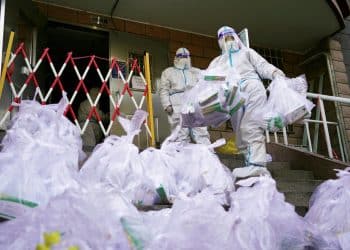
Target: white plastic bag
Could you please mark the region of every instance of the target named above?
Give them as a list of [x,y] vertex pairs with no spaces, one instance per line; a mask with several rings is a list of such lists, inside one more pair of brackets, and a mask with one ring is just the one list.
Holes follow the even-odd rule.
[[107,188],[119,190],[129,198],[129,200],[136,204],[151,205],[155,203],[158,198],[155,187],[150,179],[148,179],[144,172],[139,153],[139,149],[132,143],[134,136],[139,133],[141,126],[147,117],[147,113],[141,110],[137,110],[131,121],[121,117],[118,118],[125,131],[127,132],[127,135],[119,137],[117,136],[108,136],[103,143],[97,146],[90,157],[81,168],[80,173],[81,178],[89,185],[98,185],[103,184]]
[[350,243],[348,238],[350,234],[350,168],[343,170],[337,170],[338,179],[326,181],[316,188],[310,200],[309,210],[305,216],[306,221],[318,228],[324,235],[334,240],[339,239],[342,245]]
[[[2,142],[3,148],[0,154],[0,212],[16,204],[6,202],[9,198],[19,204],[23,203],[28,204],[39,204],[44,205],[48,202],[49,198],[62,193],[67,189],[78,186],[77,177],[79,166],[79,161],[83,159],[84,155],[82,151],[82,143],[79,130],[63,115],[67,102],[64,98],[59,104],[47,105],[43,106],[35,101],[22,101],[19,107],[19,111],[12,120],[12,124]],[[20,215],[21,207],[12,207],[14,213],[13,217]],[[18,213],[14,210],[18,209]]]
[[231,205],[230,212],[239,218],[239,222],[233,232],[235,241],[238,247],[234,249],[305,249],[305,247],[312,246],[312,243],[308,237],[310,235],[310,231],[306,224],[300,216],[295,213],[293,206],[285,202],[284,195],[277,191],[275,181],[270,177],[263,176],[259,177],[253,177],[235,183],[240,186],[237,191],[232,193],[231,198]]
[[[218,157],[211,150],[210,146],[199,144],[187,144],[179,151],[179,155],[184,159],[186,159],[186,163],[178,167],[179,174],[178,179],[180,184],[187,181],[196,183],[200,186],[200,190],[206,189],[210,189],[212,193],[222,197],[222,203],[226,203],[225,200],[225,193],[230,192],[234,190],[233,180],[232,175],[228,168],[222,164]],[[185,191],[185,186],[183,186],[183,187]],[[181,190],[181,187],[178,188]]]
[[270,84],[268,88],[270,92],[266,105],[259,110],[256,117],[260,120],[260,126],[264,129],[274,132],[286,126],[297,122],[311,115],[311,111],[314,106],[315,105],[306,98],[307,83],[304,77],[300,76],[301,77],[294,78],[276,77]]
[[43,235],[46,233],[58,232],[60,235],[60,240],[50,249],[68,249],[68,247],[75,246],[81,250],[110,249],[133,249],[132,243],[128,241],[127,234],[121,222],[122,217],[137,218],[141,221],[141,218],[136,208],[117,192],[112,192],[101,189],[90,189],[71,190],[52,199],[46,207],[41,207],[36,209],[22,217],[12,221],[0,224],[0,249],[35,249],[38,244],[44,242]]
[[[168,215],[164,216],[162,220],[157,221],[162,224],[157,227],[157,235],[147,244],[145,249],[151,250],[156,249],[201,249],[205,250],[218,249],[226,250],[231,249],[236,249],[236,243],[230,239],[232,239],[232,229],[237,221],[230,216],[211,194],[204,192],[193,197],[182,200],[176,200]],[[147,227],[152,228],[152,224]]]
[[180,127],[179,125],[165,141],[164,141],[160,150],[148,149],[141,153],[142,163],[144,167],[145,175],[152,179],[157,188],[162,181],[165,190],[170,202],[179,197],[192,196],[206,189],[210,189],[223,203],[226,203],[225,197],[225,193],[230,192],[234,189],[232,176],[227,167],[222,164],[217,156],[213,152],[213,148],[224,144],[226,140],[220,140],[210,145],[174,142]]
[[157,191],[160,187],[165,190],[166,197],[161,197],[160,203],[164,203],[169,202],[178,194],[178,190],[176,182],[176,170],[171,163],[176,160],[173,154],[168,154],[167,150],[157,149],[151,147],[146,149],[140,153],[140,160],[142,165],[144,169],[144,173],[153,183],[153,184]]

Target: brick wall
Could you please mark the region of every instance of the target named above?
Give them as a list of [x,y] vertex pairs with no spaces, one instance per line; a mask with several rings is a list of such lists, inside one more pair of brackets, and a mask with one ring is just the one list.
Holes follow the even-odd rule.
[[[348,79],[349,79],[350,59],[350,24],[347,20],[347,27],[341,32],[329,40],[329,48],[331,56],[332,63],[334,70],[336,84],[335,89],[336,93],[335,94],[342,97],[350,98],[350,87]],[[347,142],[347,152],[350,153],[350,105],[341,104],[339,106],[341,119],[342,120],[338,122],[341,123],[341,127],[345,130],[344,132]]]
[[[189,49],[192,55],[192,62],[193,66],[201,68],[206,68],[211,60],[218,55],[220,52],[218,48],[217,41],[215,38],[208,37],[165,28],[157,26],[151,25],[115,18],[105,17],[108,19],[108,23],[99,28],[110,30],[114,30],[131,33],[151,38],[152,39],[158,39],[168,41],[169,47],[169,65],[171,65],[177,48],[181,47],[185,47]],[[90,13],[82,10],[71,9],[39,2],[35,2],[43,14],[50,20],[58,21],[71,24],[89,26],[93,26],[91,19],[95,16],[101,16],[94,13]]]

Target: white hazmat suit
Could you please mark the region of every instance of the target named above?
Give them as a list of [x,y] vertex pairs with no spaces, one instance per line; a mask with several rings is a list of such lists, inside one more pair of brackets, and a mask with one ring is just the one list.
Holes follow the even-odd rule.
[[[183,101],[185,91],[192,88],[198,81],[201,74],[199,68],[191,67],[190,54],[186,48],[179,48],[176,53],[174,61],[174,66],[164,70],[161,76],[160,95],[161,103],[164,109],[168,114],[168,119],[172,132],[178,124],[179,126],[181,114],[181,108]],[[206,127],[198,127],[196,128],[182,128],[179,133],[176,141],[182,142],[183,141],[190,142],[191,138],[195,143],[206,144],[210,145],[209,134]]]
[[237,143],[239,148],[245,155],[246,166],[266,166],[266,151],[264,131],[259,126],[255,119],[254,114],[260,108],[264,106],[267,99],[266,91],[261,79],[272,79],[278,75],[284,76],[283,72],[268,62],[254,50],[250,48],[246,48],[242,43],[235,32],[231,27],[225,26],[218,30],[218,42],[223,54],[215,58],[210,64],[208,69],[218,68],[224,71],[233,67],[240,76],[240,90],[248,95],[244,107],[243,114],[237,134]]

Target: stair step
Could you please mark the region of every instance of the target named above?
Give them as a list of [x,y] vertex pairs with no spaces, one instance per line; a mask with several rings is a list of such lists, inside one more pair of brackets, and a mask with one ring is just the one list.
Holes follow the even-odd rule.
[[240,160],[244,161],[244,155],[242,154],[224,154],[216,153],[219,158],[222,159],[233,159]]
[[269,162],[268,161],[267,166],[279,166],[287,168],[290,168],[290,163],[288,162],[272,161],[274,162]]
[[312,192],[284,192],[285,197],[287,202],[288,202],[292,204],[297,207],[308,207],[309,205],[309,201],[312,194]]
[[232,159],[220,159],[222,163],[226,166],[231,170],[232,170],[237,167],[243,167],[244,165],[244,161]]
[[267,169],[271,172],[272,170],[272,172],[278,170],[290,170],[290,164],[287,162],[271,162],[266,165]]
[[303,217],[304,217],[308,210],[308,208],[304,206],[295,206],[295,212],[299,215]]
[[300,180],[313,180],[314,178],[313,173],[310,171],[298,170],[294,170],[282,169],[280,170],[276,170],[272,171],[272,175],[277,181],[282,180],[291,180],[295,181]]
[[281,192],[313,192],[317,186],[321,184],[323,182],[320,180],[279,180],[281,181],[277,181],[277,189]]
[[[226,166],[232,170],[233,169],[239,167],[243,167],[245,164],[244,160],[232,158],[220,158],[220,161]],[[280,170],[285,169],[289,170],[290,168],[290,164],[287,162],[271,162],[266,165],[267,169],[271,171],[276,170]]]

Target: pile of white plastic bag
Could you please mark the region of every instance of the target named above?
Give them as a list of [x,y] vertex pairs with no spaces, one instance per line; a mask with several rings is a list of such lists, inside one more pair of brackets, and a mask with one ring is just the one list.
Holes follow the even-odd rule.
[[293,206],[286,202],[283,194],[277,191],[275,181],[270,177],[263,176],[259,177],[252,177],[238,182],[237,185],[242,186],[232,193],[231,198],[231,203],[230,212],[239,218],[239,222],[236,229],[233,233],[235,238],[235,241],[240,247],[236,249],[304,249],[313,245],[312,238],[308,238],[311,233],[308,225],[304,222],[303,218],[296,214]]
[[233,241],[233,230],[238,220],[228,212],[227,213],[211,192],[203,192],[195,196],[182,199],[176,200],[171,210],[160,212],[160,216],[153,212],[149,215],[145,214],[144,217],[151,217],[145,220],[145,228],[153,228],[154,221],[157,217],[158,224],[160,223],[152,233],[151,239],[145,245],[147,250],[158,249],[222,249],[222,250],[235,248],[237,244]]
[[192,196],[204,190],[208,189],[225,203],[225,193],[230,192],[234,190],[233,179],[231,174],[227,167],[222,164],[217,156],[213,152],[213,148],[217,147],[225,143],[223,139],[209,145],[173,142],[178,137],[179,127],[172,132],[172,133],[163,143],[161,149],[148,148],[140,153],[142,163],[144,167],[146,175],[158,186],[162,186],[165,190],[168,200],[172,201],[179,196]]
[[131,121],[122,118],[118,118],[128,135],[119,137],[115,136],[111,136],[105,139],[104,143],[97,146],[90,157],[82,167],[80,173],[81,179],[89,186],[101,183],[108,189],[112,188],[120,191],[133,203],[139,205],[149,205],[172,202],[177,197],[182,195],[187,196],[195,195],[205,189],[211,190],[223,199],[225,193],[233,191],[233,180],[231,174],[212,151],[211,147],[215,147],[215,144],[211,146],[204,145],[186,144],[184,145],[172,142],[172,138],[176,137],[177,130],[164,142],[161,149],[149,148],[140,153],[138,148],[132,143],[133,137],[139,133],[141,126],[146,119],[147,113],[141,110],[137,110]]
[[141,110],[136,112],[131,121],[121,117],[118,118],[120,122],[127,134],[121,137],[115,136],[110,136],[106,138],[104,142],[96,147],[89,158],[82,167],[80,171],[81,180],[89,186],[103,184],[107,190],[108,189],[118,190],[128,197],[132,203],[142,205],[151,205],[155,203],[158,197],[156,190],[153,185],[152,181],[148,179],[144,172],[144,168],[142,166],[138,148],[132,143],[134,136],[138,134],[143,123],[147,117],[147,113]]
[[[318,231],[309,225],[299,216],[295,212],[293,206],[284,201],[284,196],[276,190],[275,182],[269,177],[253,177],[237,183],[241,186],[237,191],[231,193],[231,207],[227,212],[212,192],[205,190],[198,194],[190,197],[184,196],[175,200],[172,208],[159,211],[140,212],[119,192],[110,190],[106,191],[103,186],[97,186],[68,191],[63,194],[51,199],[47,206],[34,209],[32,213],[28,213],[12,221],[0,224],[0,249],[35,249],[35,246],[51,246],[51,249],[145,249],[149,250],[170,249],[201,249],[205,250],[218,249],[228,250],[233,249],[282,249],[336,249],[318,235]],[[56,233],[56,241],[46,239],[47,235]],[[324,244],[321,248],[317,246],[320,242]]]
[[52,249],[96,250],[117,249],[130,250],[134,249],[132,240],[128,235],[127,225],[123,225],[123,217],[132,218],[138,221],[143,221],[136,208],[119,193],[97,188],[87,189],[71,190],[64,193],[51,199],[47,205],[33,209],[31,213],[27,213],[23,216],[11,221],[0,224],[0,249],[39,249],[37,250]]
[[350,249],[350,168],[343,170],[337,170],[338,179],[324,181],[320,186],[319,185],[311,197],[309,210],[305,216],[306,221],[310,223],[319,229],[329,243],[333,245],[334,249],[338,249],[339,245],[343,249]]
[[201,144],[187,144],[180,147],[174,155],[174,160],[177,164],[172,166],[175,168],[176,172],[177,187],[180,194],[183,194],[188,196],[192,196],[204,190],[208,191],[215,195],[222,204],[227,204],[226,198],[226,194],[234,191],[233,177],[228,168],[222,164],[218,157],[212,151],[214,147],[222,145],[219,141],[217,145],[215,143],[210,146]]
[[[130,121],[124,118],[118,118],[127,134],[121,137],[111,136],[95,148],[92,154],[79,171],[79,162],[83,157],[79,130],[62,115],[66,105],[65,100],[57,105],[44,106],[32,101],[24,101],[3,142],[3,149],[0,154],[0,209],[16,198],[20,201],[24,199],[40,205],[17,215],[14,220],[0,224],[0,249],[67,249],[71,250],[100,249],[225,249],[349,249],[350,215],[350,175],[349,170],[339,171],[337,180],[330,180],[321,185],[312,197],[310,210],[304,219],[295,213],[293,206],[285,202],[284,195],[277,191],[275,181],[269,176],[253,177],[237,182],[238,190],[234,189],[232,175],[212,151],[214,147],[221,145],[220,141],[210,145],[184,144],[172,142],[177,136],[178,129],[166,140],[160,149],[149,148],[141,152],[132,142],[147,117],[147,112],[138,110]],[[151,205],[164,202],[173,202],[172,208],[149,212],[139,212],[134,205]],[[223,205],[230,205],[227,212]]]
[[[80,131],[63,115],[67,103],[64,98],[59,104],[47,105],[41,105],[35,101],[22,101],[18,112],[14,117],[8,130],[2,142],[3,149],[0,153],[0,213],[11,217],[15,217],[23,212],[25,207],[16,205],[22,203],[30,207],[47,203],[51,197],[61,194],[68,189],[78,187],[77,176],[79,168],[79,163],[84,157],[80,135]],[[13,210],[14,214],[7,214],[8,210]]]
[[317,230],[307,224],[300,216],[295,213],[293,206],[285,202],[283,194],[277,191],[274,180],[269,177],[253,177],[239,182],[240,188],[235,192],[231,192],[231,207],[227,212],[212,193],[205,191],[193,197],[183,197],[175,201],[171,209],[143,213],[143,222],[126,219],[130,231],[135,240],[142,243],[144,249],[224,249],[233,249],[237,250],[250,249],[292,249],[296,250],[313,249],[332,249],[330,248],[316,248],[316,243],[322,240]]

